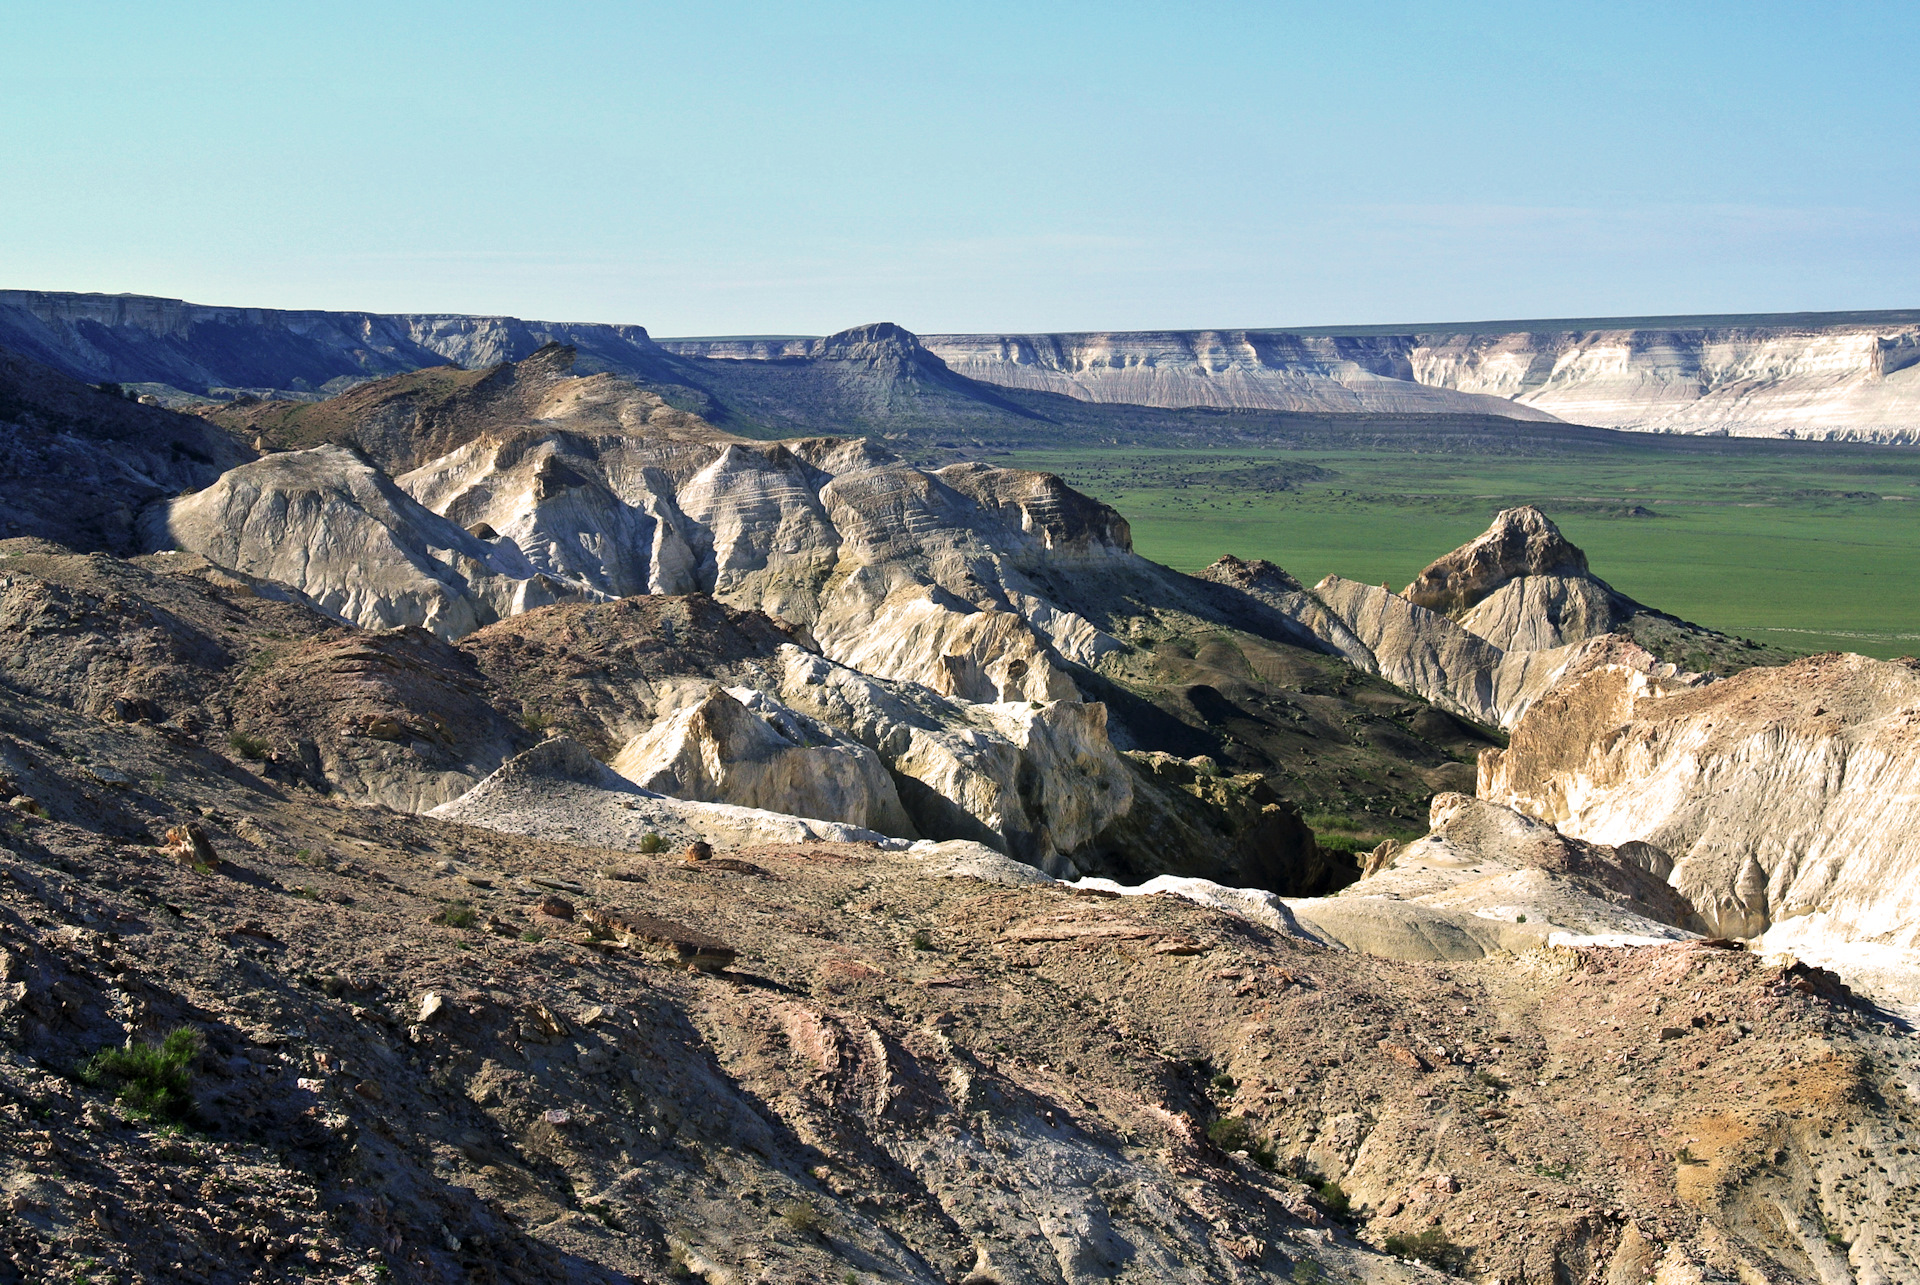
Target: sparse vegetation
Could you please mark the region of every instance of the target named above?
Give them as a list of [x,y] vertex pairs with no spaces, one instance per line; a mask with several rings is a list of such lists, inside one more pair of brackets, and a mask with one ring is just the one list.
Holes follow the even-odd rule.
[[466,900],[457,900],[445,904],[434,918],[433,922],[457,929],[470,929],[478,924],[478,914]]
[[1339,1182],[1330,1180],[1318,1185],[1317,1194],[1323,1207],[1329,1215],[1337,1219],[1345,1219],[1351,1212],[1351,1199]]
[[1216,1092],[1224,1096],[1233,1094],[1237,1089],[1237,1082],[1233,1076],[1229,1074],[1222,1073],[1214,1076],[1211,1082],[1212,1086]]
[[255,761],[266,759],[271,746],[265,741],[237,730],[228,735],[228,746],[243,759]]
[[789,1230],[797,1234],[807,1236],[818,1236],[824,1231],[824,1222],[819,1212],[811,1203],[804,1200],[795,1200],[784,1203],[779,1210],[779,1217]]
[[1208,1127],[1207,1134],[1209,1141],[1220,1150],[1228,1152],[1244,1152],[1262,1168],[1271,1171],[1277,1167],[1277,1157],[1271,1147],[1246,1118],[1238,1116],[1223,1116],[1214,1120]]
[[177,1124],[191,1120],[196,1112],[191,1092],[196,1064],[205,1044],[197,1031],[181,1026],[168,1033],[158,1045],[136,1041],[127,1047],[102,1050],[91,1057],[79,1072],[81,1081],[92,1087],[112,1089],[116,1100],[136,1117]]
[[641,836],[638,845],[639,851],[644,854],[656,854],[666,849],[666,843],[662,836],[649,830]]
[[1453,1271],[1463,1264],[1465,1255],[1461,1248],[1449,1239],[1439,1227],[1431,1227],[1416,1233],[1387,1235],[1383,1246],[1386,1252],[1396,1257],[1425,1263],[1442,1270]]
[[926,928],[921,928],[914,931],[911,938],[912,947],[917,951],[929,951],[933,949],[932,932]]

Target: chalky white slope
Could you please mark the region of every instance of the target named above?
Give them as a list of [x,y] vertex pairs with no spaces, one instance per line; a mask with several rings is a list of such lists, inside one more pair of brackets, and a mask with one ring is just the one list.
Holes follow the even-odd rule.
[[[1536,702],[1514,729],[1510,748],[1482,755],[1478,793],[1595,843],[1616,844],[1642,839],[1671,854],[1674,883],[1717,933],[1791,943],[1796,952],[1841,970],[1874,956],[1878,968],[1920,965],[1920,675],[1911,663],[1827,654],[1773,669],[1753,669],[1704,687],[1681,686],[1626,666],[1606,665],[1580,676]],[[1897,979],[1892,992],[1920,1001],[1920,972]]]

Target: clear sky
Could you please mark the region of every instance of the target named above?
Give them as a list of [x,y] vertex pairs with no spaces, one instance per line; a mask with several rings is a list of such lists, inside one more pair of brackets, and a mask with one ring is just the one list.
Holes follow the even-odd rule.
[[153,293],[213,303],[476,313],[643,323],[656,334],[817,333],[884,318],[921,332],[1277,325],[1920,306],[1920,23],[1906,3],[1133,4],[511,3],[85,3],[0,3],[0,287]]

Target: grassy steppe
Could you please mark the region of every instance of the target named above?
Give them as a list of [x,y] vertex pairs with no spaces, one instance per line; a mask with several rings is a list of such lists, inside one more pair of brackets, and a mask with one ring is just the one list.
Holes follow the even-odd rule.
[[1538,503],[1587,552],[1594,572],[1640,601],[1711,627],[1781,648],[1855,651],[1884,658],[1920,653],[1920,450],[1830,444],[1643,439],[1571,452],[1489,455],[1414,453],[1399,449],[1232,448],[1203,451],[1079,447],[1050,451],[1020,450],[998,461],[1054,471],[1128,517],[1139,553],[1183,570],[1197,570],[1224,553],[1271,559],[1309,584],[1332,572],[1401,589],[1430,560],[1480,532],[1496,509],[1520,503]]

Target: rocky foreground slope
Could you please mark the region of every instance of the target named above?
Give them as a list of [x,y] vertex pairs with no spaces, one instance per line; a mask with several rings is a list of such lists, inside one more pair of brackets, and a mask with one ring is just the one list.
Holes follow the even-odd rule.
[[[12,1279],[268,1280],[1149,1281],[1433,1280],[1435,1267],[1485,1280],[1911,1279],[1915,1067],[1909,1038],[1820,975],[1714,945],[1528,947],[1436,962],[1382,958],[1173,897],[1114,897],[1057,884],[993,854],[815,842],[729,850],[705,863],[518,835],[334,801],[168,725],[109,721],[9,688],[0,692],[0,759],[18,801],[0,834],[6,1015],[0,1106],[20,1123],[0,1143]],[[181,1031],[177,1096],[140,1099],[136,1077],[86,1068],[99,1050]],[[1613,858],[1574,855],[1566,877],[1631,877]],[[1441,827],[1484,860],[1487,831]]]

